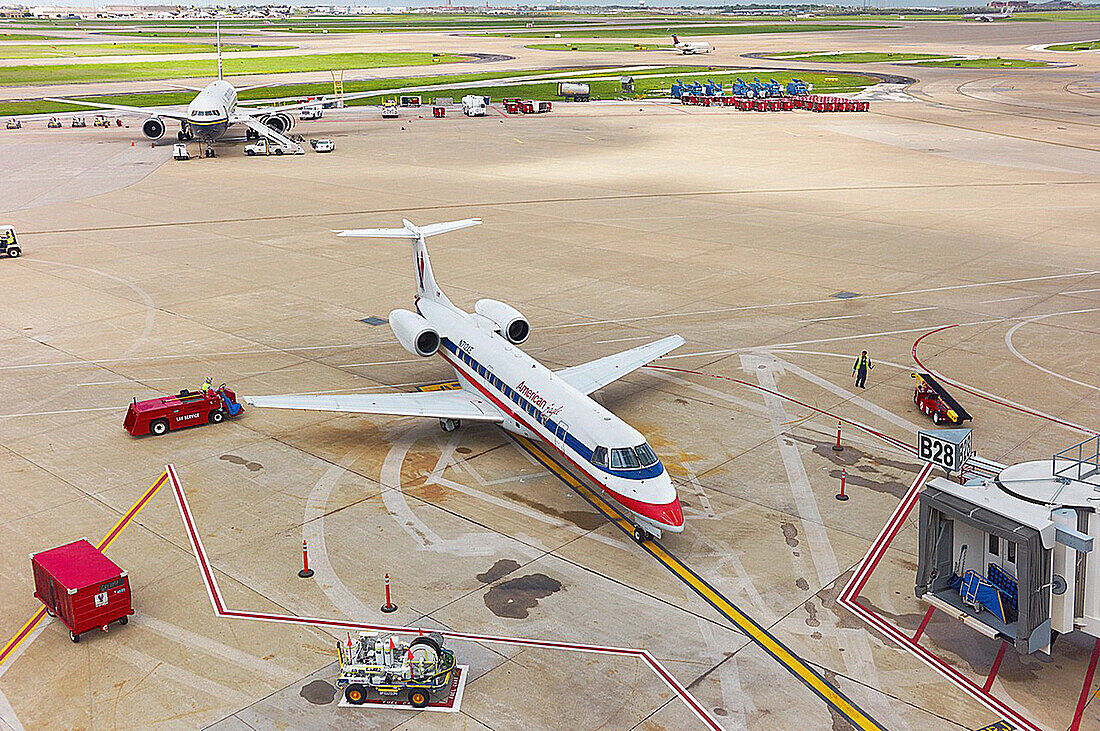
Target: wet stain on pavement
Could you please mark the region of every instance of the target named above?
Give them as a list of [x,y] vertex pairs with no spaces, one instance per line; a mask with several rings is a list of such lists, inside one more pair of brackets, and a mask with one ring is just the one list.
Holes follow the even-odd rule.
[[471,454],[473,450],[468,447],[461,446],[455,448],[455,452],[460,454],[467,455]]
[[260,463],[251,461],[239,456],[231,454],[225,454],[220,456],[220,459],[235,464],[245,466],[250,471],[254,472],[263,469],[263,465]]
[[[976,674],[986,675],[990,670],[1000,647],[1000,641],[985,638],[958,621],[936,613],[926,628],[922,641],[937,646],[936,654],[949,664],[961,669],[967,669]],[[1043,660],[1038,656],[1021,656],[1010,647],[1003,659],[997,676],[1009,681],[1026,683],[1037,681],[1042,667],[1051,660]],[[860,602],[873,611],[889,619],[898,626],[913,633],[923,619],[923,613],[893,614],[878,607],[866,597],[861,597]]]
[[808,591],[809,587],[808,581],[804,578],[801,577],[796,580],[796,585],[800,590],[804,591]]
[[601,514],[583,510],[572,510],[562,511],[550,506],[541,503],[528,497],[512,491],[505,491],[502,496],[527,506],[547,515],[567,521],[585,530],[594,530],[605,524],[606,520]]
[[495,562],[493,566],[486,571],[475,576],[478,581],[486,584],[490,584],[496,581],[520,567],[519,563],[511,559],[502,559]]
[[[847,486],[855,486],[868,488],[876,492],[888,494],[901,499],[908,490],[909,486],[895,480],[890,480],[883,482],[873,480],[848,472],[846,479]],[[841,471],[835,469],[829,471],[830,477],[838,481],[841,479]]]
[[803,605],[806,610],[808,616],[804,623],[811,627],[819,627],[821,623],[817,616],[817,607],[810,601],[808,601]]
[[786,543],[789,547],[794,548],[798,546],[799,542],[797,539],[798,532],[796,527],[792,523],[783,522],[781,527]]
[[530,610],[538,606],[539,601],[562,589],[562,583],[544,574],[532,574],[513,579],[494,586],[484,595],[485,606],[497,616],[504,618],[523,619],[528,618]]
[[849,467],[865,459],[871,465],[899,470],[910,473],[917,473],[920,467],[916,464],[869,454],[849,444],[843,444],[844,448],[841,452],[833,451],[835,441],[814,439],[803,435],[789,434],[790,438],[813,447],[812,452],[829,460],[840,466]]
[[300,696],[312,704],[317,705],[325,705],[330,703],[334,700],[336,693],[334,686],[327,682],[322,680],[315,680],[302,687],[300,691]]

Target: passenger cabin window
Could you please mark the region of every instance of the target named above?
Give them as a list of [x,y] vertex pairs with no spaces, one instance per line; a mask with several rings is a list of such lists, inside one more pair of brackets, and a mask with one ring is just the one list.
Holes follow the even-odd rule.
[[606,447],[602,446],[597,446],[593,452],[592,459],[593,463],[600,466],[607,467],[608,465],[608,451]]
[[635,451],[631,448],[617,448],[611,450],[611,469],[636,469],[640,466]]
[[999,541],[997,536],[989,533],[989,554],[993,556],[999,556]]
[[654,465],[659,461],[657,456],[647,443],[643,443],[635,448],[635,453],[642,468]]
[[1016,563],[1016,544],[1011,541],[1006,541],[1007,547],[1007,559],[1009,563]]

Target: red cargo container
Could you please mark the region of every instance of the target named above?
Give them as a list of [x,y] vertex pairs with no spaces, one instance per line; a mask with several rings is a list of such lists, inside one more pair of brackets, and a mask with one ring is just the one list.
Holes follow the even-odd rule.
[[434,106],[433,109],[433,117],[438,118],[445,117],[446,113],[446,108],[441,106]]
[[127,624],[129,615],[134,613],[127,573],[122,570],[85,539],[80,540],[32,555],[32,569],[36,585],[35,596],[42,601],[50,615],[58,617],[69,628],[71,641],[78,642],[81,634],[89,630],[99,628],[106,632],[111,623]]

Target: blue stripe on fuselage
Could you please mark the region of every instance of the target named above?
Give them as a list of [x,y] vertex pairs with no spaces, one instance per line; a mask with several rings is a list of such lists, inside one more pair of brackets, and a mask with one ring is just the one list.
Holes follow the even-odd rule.
[[[467,352],[459,347],[447,338],[441,338],[442,346],[464,362],[491,387],[497,391],[506,399],[517,405],[519,409],[527,413],[554,435],[558,437],[558,423],[551,419],[544,418],[541,411],[532,403],[520,395]],[[605,473],[626,479],[639,480],[655,477],[664,472],[663,465],[660,461],[646,468],[622,470],[613,470],[591,461],[593,450],[578,440],[567,430],[563,442],[591,465]]]

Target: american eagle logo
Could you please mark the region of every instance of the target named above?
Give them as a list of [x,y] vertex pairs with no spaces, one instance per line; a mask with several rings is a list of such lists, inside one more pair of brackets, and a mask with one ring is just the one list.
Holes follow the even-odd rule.
[[417,263],[419,282],[420,289],[423,290],[424,288],[424,258],[423,253],[418,253],[417,259]]

